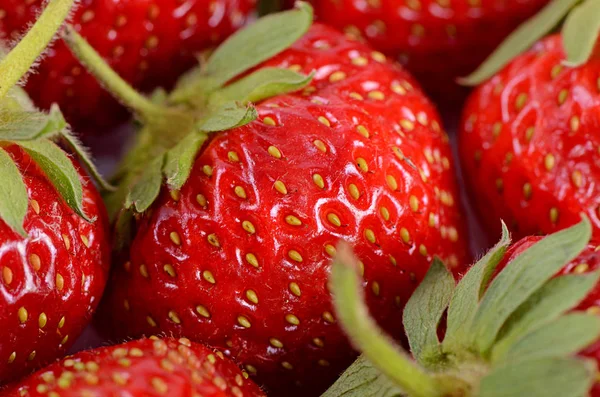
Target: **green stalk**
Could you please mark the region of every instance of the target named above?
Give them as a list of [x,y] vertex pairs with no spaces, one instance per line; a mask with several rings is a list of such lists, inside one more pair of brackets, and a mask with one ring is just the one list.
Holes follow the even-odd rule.
[[0,98],[5,97],[10,88],[17,84],[20,79],[28,72],[36,60],[48,46],[70,12],[75,0],[50,0],[44,11],[33,26],[15,48],[9,52],[7,56],[0,62]]
[[343,328],[356,348],[364,354],[377,368],[411,397],[441,397],[445,395],[443,386],[437,380],[418,365],[398,346],[388,337],[384,335],[370,315],[364,301],[363,290],[357,274],[356,260],[347,244],[340,244],[337,250],[338,254],[333,264],[331,278],[335,306]]

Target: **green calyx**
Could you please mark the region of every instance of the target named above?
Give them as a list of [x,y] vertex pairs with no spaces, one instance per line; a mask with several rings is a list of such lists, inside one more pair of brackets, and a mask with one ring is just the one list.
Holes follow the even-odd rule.
[[146,211],[158,196],[164,183],[171,190],[179,190],[186,181],[199,151],[212,133],[228,130],[245,125],[255,120],[258,114],[252,103],[299,90],[311,83],[312,74],[307,76],[287,69],[271,68],[260,69],[252,72],[253,68],[288,48],[307,32],[312,23],[312,9],[307,3],[298,3],[296,9],[267,16],[233,35],[196,68],[184,75],[170,94],[158,91],[151,99],[141,95],[115,73],[72,27],[66,27],[64,38],[72,51],[88,69],[118,99],[132,110],[142,125],[133,148],[122,163],[115,177],[118,190],[105,197],[110,214],[114,217],[124,208],[140,213]]
[[[510,244],[510,238],[504,224],[502,240],[470,269],[457,285],[442,262],[436,259],[404,309],[403,322],[410,346],[411,356],[380,331],[368,313],[356,265],[357,261],[347,244],[340,244],[332,269],[331,282],[335,306],[342,326],[353,344],[363,354],[323,396],[328,397],[345,396],[476,397],[510,397],[514,396],[545,397],[579,397],[587,395],[594,381],[597,370],[595,361],[576,356],[579,352],[600,338],[600,320],[598,316],[573,310],[598,283],[600,272],[555,276],[561,269],[580,254],[591,238],[591,225],[585,217],[579,224],[544,238],[520,254],[498,272],[497,268]],[[440,332],[440,323],[446,312],[446,328]]]
[[69,14],[75,0],[50,0],[39,18],[24,37],[10,52],[0,51],[0,175],[3,181],[0,187],[0,218],[24,238],[27,234],[23,226],[28,208],[28,192],[20,171],[8,151],[8,147],[16,145],[26,152],[41,169],[64,200],[76,213],[87,221],[94,221],[85,214],[83,207],[83,189],[78,172],[69,157],[56,143],[59,142],[70,148],[81,160],[103,189],[112,188],[100,176],[93,164],[88,153],[70,131],[66,122],[58,107],[54,106],[47,113],[36,109],[24,91],[16,85],[29,71],[32,65],[49,44],[62,24]]
[[458,79],[458,83],[469,86],[475,86],[487,80],[520,54],[528,49],[536,42],[551,32],[562,22],[562,37],[563,45],[566,55],[564,66],[574,67],[582,65],[594,56],[594,52],[600,31],[600,3],[596,0],[552,0],[538,13],[525,22],[506,38],[502,44],[472,73],[468,76]]

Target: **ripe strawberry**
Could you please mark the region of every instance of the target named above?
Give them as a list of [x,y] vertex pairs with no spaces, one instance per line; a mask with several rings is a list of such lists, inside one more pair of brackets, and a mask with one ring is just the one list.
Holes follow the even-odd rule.
[[25,72],[51,38],[69,12],[73,0],[52,0],[30,32],[0,63],[0,181],[0,325],[0,384],[17,378],[63,355],[77,338],[89,321],[102,293],[108,274],[110,248],[106,210],[89,176],[75,159],[70,158],[54,141],[66,143],[76,151],[95,175],[95,170],[84,153],[70,134],[62,116],[54,107],[49,115],[35,110],[24,93],[13,85]]
[[467,183],[472,193],[475,204],[488,230],[494,230],[499,218],[504,219],[517,237],[552,232],[577,222],[580,212],[586,213],[595,227],[595,237],[600,237],[599,191],[600,165],[597,161],[600,138],[597,128],[596,103],[599,93],[600,62],[593,59],[580,67],[564,67],[565,56],[560,35],[554,35],[545,39],[516,59],[473,93],[465,106],[460,132],[460,152]]
[[[146,91],[158,87],[169,87],[181,73],[193,65],[196,54],[220,42],[238,28],[243,25],[255,8],[255,0],[158,0],[154,1],[136,0],[119,1],[99,0],[83,0],[70,20],[119,74],[136,87]],[[127,113],[84,69],[71,54],[62,41],[53,46],[39,66],[36,73],[29,77],[26,88],[36,104],[43,108],[48,108],[54,103],[58,103],[69,121],[77,131],[102,130],[124,120]],[[0,0],[0,38],[13,39],[19,36],[37,15],[44,1]]]
[[515,396],[556,397],[599,396],[598,363],[600,356],[600,321],[598,301],[600,289],[600,253],[590,241],[592,226],[585,218],[577,225],[544,238],[527,238],[511,246],[508,230],[504,226],[501,241],[471,268],[457,284],[441,261],[436,260],[405,307],[403,320],[411,349],[412,358],[386,336],[368,316],[356,262],[347,244],[340,244],[330,279],[339,320],[354,344],[363,354],[322,397],[400,394],[415,397],[469,396]]
[[186,397],[200,396],[209,397],[243,397],[264,396],[263,392],[248,378],[248,374],[240,369],[220,352],[216,352],[200,344],[192,343],[184,338],[179,339],[151,337],[122,344],[77,353],[47,367],[17,383],[0,395],[8,397],[16,395],[27,396],[100,396],[125,395],[134,397],[159,396],[168,395]]
[[458,86],[453,82],[456,78],[469,73],[482,62],[501,41],[520,23],[532,15],[545,4],[547,0],[384,0],[370,0],[362,3],[350,0],[312,0],[317,18],[326,23],[345,31],[350,37],[363,39],[367,41],[375,48],[397,59],[410,70],[427,90],[441,100],[451,102],[455,100]]
[[[263,19],[260,23],[235,36],[209,59],[205,75],[190,75],[166,101],[184,103],[192,107],[191,115],[214,113],[211,120],[223,119],[213,102],[225,99],[260,98],[255,109],[233,108],[242,112],[238,128],[212,128],[213,122],[194,121],[201,131],[191,132],[165,156],[154,146],[146,147],[147,139],[164,141],[181,131],[173,127],[178,120],[183,125],[186,113],[161,126],[147,123],[139,153],[134,150],[123,169],[143,171],[143,176],[121,176],[128,205],[140,212],[128,260],[116,268],[105,303],[105,326],[121,335],[140,335],[158,331],[182,335],[223,349],[272,390],[287,395],[321,391],[355,355],[336,324],[326,283],[335,244],[342,238],[354,243],[364,265],[364,284],[375,315],[385,329],[400,332],[399,313],[435,255],[445,258],[456,273],[465,261],[465,240],[447,135],[441,128],[438,113],[407,72],[367,46],[347,39],[341,33],[318,23],[310,29],[310,14],[304,5],[302,9]],[[255,72],[202,98],[192,79],[199,76],[202,88],[232,78],[229,71],[212,67],[231,52],[248,45],[262,50],[245,52],[268,59]],[[80,40],[72,36],[69,41],[86,62],[110,86],[114,76],[106,76]],[[182,107],[152,108],[151,104],[139,106],[141,119],[151,120],[155,113],[168,117]],[[196,158],[197,149],[183,154],[202,131],[226,130],[212,134]],[[189,177],[175,187],[179,172],[171,175],[187,157]],[[270,31],[294,30],[299,21],[307,20],[295,38],[285,38]],[[285,51],[265,48],[282,39],[290,44],[302,37]],[[257,63],[241,56],[232,65]],[[136,156],[151,152],[149,163]],[[210,72],[216,69],[230,78],[221,78]],[[167,175],[167,183],[162,186],[161,171]],[[297,74],[315,71],[313,78]],[[238,96],[249,88],[255,94]],[[245,116],[255,111],[253,122]],[[272,85],[263,82],[269,77]]]

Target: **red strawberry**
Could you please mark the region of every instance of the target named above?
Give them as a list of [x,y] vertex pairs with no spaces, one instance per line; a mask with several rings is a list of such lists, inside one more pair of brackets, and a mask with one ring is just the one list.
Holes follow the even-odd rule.
[[600,192],[600,164],[597,160],[600,146],[600,135],[597,128],[599,120],[596,110],[599,97],[598,79],[600,75],[600,61],[591,60],[579,67],[568,67],[561,65],[565,58],[560,36],[556,35],[545,39],[517,58],[472,94],[464,110],[460,134],[460,152],[466,179],[474,198],[474,202],[488,230],[496,230],[498,219],[503,218],[517,237],[540,233],[549,233],[577,222],[580,212],[586,213],[595,227],[595,237],[600,237],[600,215],[598,211]]
[[125,395],[133,397],[169,396],[192,397],[196,396],[211,397],[243,397],[264,396],[263,392],[248,378],[248,374],[240,369],[220,352],[215,352],[211,349],[183,338],[179,339],[151,337],[118,345],[77,353],[49,366],[22,380],[0,395],[8,397],[16,395],[27,396],[100,396]]
[[[221,41],[244,23],[255,8],[255,0],[131,0],[121,1],[99,0],[83,0],[71,19],[79,32],[89,40],[99,52],[122,77],[139,89],[148,90],[158,87],[169,87],[181,73],[193,65],[196,54]],[[77,131],[95,130],[99,132],[123,120],[127,113],[108,93],[104,91],[71,54],[63,42],[57,42],[34,73],[30,76],[26,88],[38,106],[48,108],[54,103],[58,103],[68,119]],[[39,12],[42,1],[0,0],[0,38],[13,39],[21,34]]]
[[[73,0],[52,0],[47,5],[47,9],[20,44],[0,62],[0,181],[0,310],[0,384],[18,377],[56,359],[66,352],[90,320],[92,314],[100,299],[108,274],[110,248],[106,210],[89,176],[75,159],[70,158],[54,141],[64,142],[76,150],[87,165],[92,165],[69,132],[63,118],[55,107],[48,115],[33,109],[22,91],[12,86],[38,55],[33,49],[44,48],[69,12]],[[89,169],[95,174],[93,166]]]
[[[212,100],[228,97],[261,73],[294,74],[291,70],[315,73],[311,83],[295,94],[275,95],[257,103],[258,119],[244,126],[213,134],[198,155],[184,185],[175,190],[165,185],[153,205],[139,215],[129,260],[117,267],[105,303],[106,327],[124,335],[140,335],[158,331],[186,336],[224,349],[269,388],[284,395],[317,392],[333,380],[355,355],[336,323],[327,286],[329,265],[339,238],[353,242],[364,265],[364,282],[372,309],[384,328],[399,335],[401,328],[398,319],[404,304],[436,255],[442,256],[457,273],[463,268],[466,250],[449,144],[434,107],[408,73],[368,46],[349,40],[334,30],[318,23],[290,48],[262,64],[253,74],[215,92]],[[148,197],[137,193],[160,188],[161,179],[146,173],[130,193],[127,201],[143,212]],[[167,154],[165,173],[184,156]],[[247,38],[259,48],[272,37]],[[199,92],[192,89],[193,96],[186,101],[191,106],[200,102]],[[128,164],[141,168],[135,151]],[[142,170],[149,171],[155,166],[142,162]],[[278,17],[269,17],[263,24],[274,24]],[[170,127],[162,138],[179,131]],[[181,85],[183,91],[194,85],[188,81]],[[179,90],[171,98],[182,98]],[[291,30],[288,22],[279,24]],[[141,116],[150,120],[152,113]],[[214,75],[204,76],[214,82]]]
[[520,23],[532,15],[548,1],[546,0],[370,0],[363,2],[350,0],[312,0],[317,18],[326,23],[345,31],[351,37],[365,39],[375,48],[399,60],[412,72],[428,91],[441,100],[451,102],[456,99],[457,87],[453,81],[458,77],[467,74],[480,64],[503,39]]

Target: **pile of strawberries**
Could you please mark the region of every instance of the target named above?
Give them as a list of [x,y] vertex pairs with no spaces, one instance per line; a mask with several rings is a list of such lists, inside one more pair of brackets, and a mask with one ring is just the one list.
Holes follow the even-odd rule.
[[[0,0],[0,396],[320,396],[477,396],[600,396],[600,385],[593,380],[600,357],[600,330],[593,321],[600,315],[600,283],[596,288],[600,241],[600,69],[596,41],[600,29],[598,1],[536,0],[369,0],[365,2],[321,0],[291,4],[251,0],[47,0]],[[549,355],[574,363],[572,367],[549,366],[527,375],[540,380],[537,391],[489,386],[497,365],[495,349],[521,319],[561,294],[567,308],[538,322],[548,346],[579,338],[581,343]],[[456,297],[473,283],[473,307],[486,307],[486,327],[504,314],[507,302],[488,303],[487,297],[521,281],[532,289],[507,312],[492,345],[482,348],[476,315],[464,318],[463,337],[473,319],[473,339],[456,337],[455,314],[468,304]],[[102,170],[115,170],[105,182],[79,138],[96,150],[125,154],[117,163],[102,164]],[[580,288],[541,287],[567,277],[586,276]],[[527,270],[554,259],[544,279],[527,278]],[[561,377],[567,392],[550,381],[584,362],[585,374]],[[503,239],[469,271],[474,255],[498,239]],[[579,327],[554,323],[587,312]],[[516,370],[505,375],[506,385],[518,384],[524,374]],[[133,120],[128,138],[113,133],[129,118]],[[342,270],[331,271],[334,262],[357,277],[345,283]],[[423,370],[408,366],[406,347]],[[563,20],[562,33],[543,37]],[[422,352],[433,345],[438,352],[427,360]],[[476,86],[463,104],[466,86]]]

